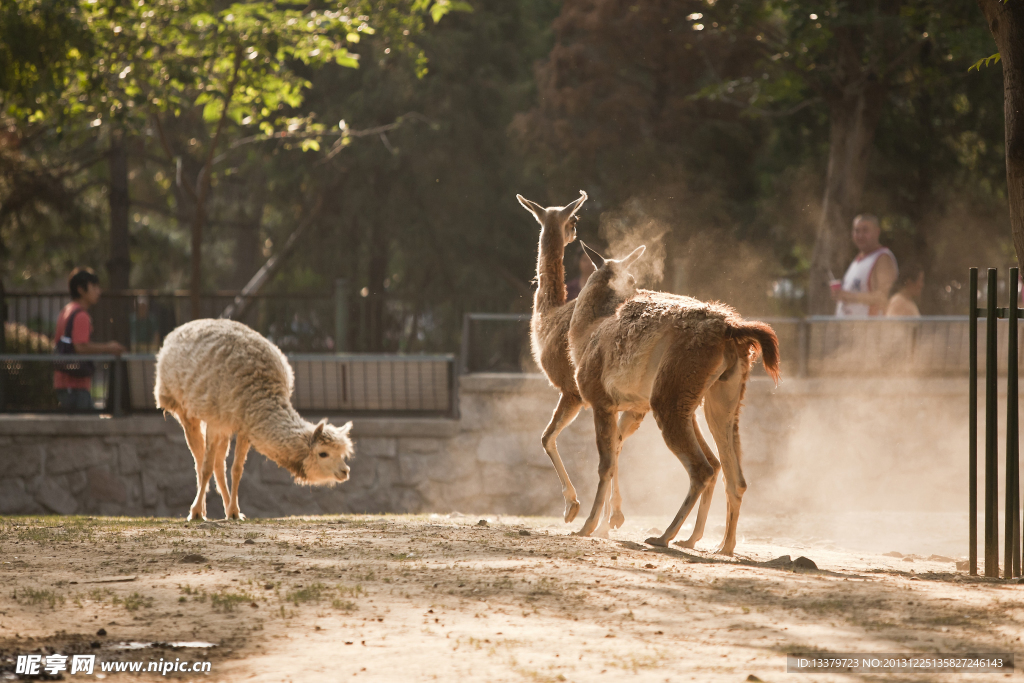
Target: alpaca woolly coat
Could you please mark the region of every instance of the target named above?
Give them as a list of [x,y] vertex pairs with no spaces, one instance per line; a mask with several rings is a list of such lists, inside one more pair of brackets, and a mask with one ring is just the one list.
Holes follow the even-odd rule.
[[207,424],[207,431],[245,434],[256,449],[268,455],[288,452],[295,438],[312,430],[292,407],[290,400],[294,387],[294,376],[287,359],[276,346],[242,323],[228,320],[208,319],[194,321],[177,328],[168,335],[158,355],[155,391],[157,406],[172,413],[201,420]]

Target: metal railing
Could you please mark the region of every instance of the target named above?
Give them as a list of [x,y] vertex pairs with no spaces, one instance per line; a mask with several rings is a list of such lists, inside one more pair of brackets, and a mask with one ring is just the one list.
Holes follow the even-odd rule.
[[[319,414],[337,413],[370,416],[409,416],[430,417],[457,416],[458,406],[456,359],[454,355],[419,356],[352,354],[292,354],[288,356],[295,375],[295,390],[291,401],[300,412]],[[92,360],[97,364],[92,379],[93,412],[116,414],[156,412],[154,393],[156,356],[152,354],[127,354],[120,357],[75,355],[75,360]],[[53,384],[54,363],[69,358],[50,354],[0,354],[0,412],[56,412],[60,410]]]
[[[177,326],[191,320],[189,295],[185,292],[169,292],[132,290],[123,292],[105,292],[90,313],[94,327],[93,339],[102,340],[116,339],[124,342],[133,353],[157,352],[164,337]],[[328,352],[336,349],[337,309],[335,298],[330,296],[314,296],[262,294],[253,297],[253,302],[239,320],[266,336],[287,352]],[[5,307],[4,325],[5,347],[0,352],[17,353],[50,353],[60,311],[71,300],[67,293],[7,293],[0,305]],[[219,292],[201,297],[201,317],[217,318],[234,300],[235,292]]]
[[[967,316],[930,316],[911,318],[839,318],[828,316],[815,316],[806,318],[760,318],[772,325],[779,339],[784,375],[792,377],[959,377],[968,374],[970,330]],[[464,317],[462,352],[463,372],[538,372],[530,352],[529,315],[473,313]],[[1005,320],[997,327],[997,344],[1000,349],[1006,349],[1008,327]],[[758,363],[754,369],[754,375],[764,375],[763,367]],[[1024,346],[1019,355],[1024,362]]]
[[[0,358],[0,413],[36,413],[57,412],[61,410],[54,385],[54,362],[68,360],[67,356],[36,354],[2,354]],[[90,388],[91,408],[81,411],[87,413],[121,413],[122,401],[122,363],[112,355],[75,355],[75,361],[92,361],[94,365]]]

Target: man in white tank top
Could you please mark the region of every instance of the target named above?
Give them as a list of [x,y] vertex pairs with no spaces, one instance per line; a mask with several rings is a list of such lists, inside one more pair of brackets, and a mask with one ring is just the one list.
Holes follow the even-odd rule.
[[889,293],[898,276],[898,269],[895,257],[891,251],[880,244],[880,224],[877,217],[870,214],[860,214],[853,221],[852,239],[858,249],[858,254],[845,273],[840,289],[833,289],[833,297],[837,302],[836,317],[863,317],[884,315],[888,303]]

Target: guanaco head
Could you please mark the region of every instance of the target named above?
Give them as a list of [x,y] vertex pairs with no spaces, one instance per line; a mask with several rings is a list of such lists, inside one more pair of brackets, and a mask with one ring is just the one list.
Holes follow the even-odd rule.
[[542,233],[553,231],[562,235],[564,247],[576,239],[576,226],[578,219],[576,213],[589,196],[580,189],[580,197],[564,207],[552,207],[544,208],[520,195],[516,196],[521,205],[533,214],[542,227]]
[[575,363],[578,358],[578,353],[597,325],[603,320],[616,314],[617,307],[636,293],[636,280],[628,271],[629,266],[643,254],[646,247],[642,245],[621,260],[605,259],[581,241],[583,249],[594,265],[596,269],[590,276],[577,298],[570,323],[569,334],[570,355]]
[[296,482],[313,485],[332,485],[346,481],[349,477],[350,469],[346,461],[353,453],[353,445],[349,435],[352,425],[351,421],[340,427],[328,424],[327,420],[323,419],[314,428],[309,438],[308,453],[301,462],[301,475],[296,475]]
[[604,258],[581,241],[581,245],[596,269],[591,275],[580,294],[580,301],[584,301],[584,293],[591,289],[588,299],[598,296],[602,298],[614,298],[621,302],[636,293],[636,281],[633,275],[628,272],[629,267],[645,253],[646,246],[642,245],[625,257],[618,260]]

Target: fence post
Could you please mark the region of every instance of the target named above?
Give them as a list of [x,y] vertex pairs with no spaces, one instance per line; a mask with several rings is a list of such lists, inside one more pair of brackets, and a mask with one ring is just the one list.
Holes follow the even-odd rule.
[[335,337],[334,351],[337,353],[347,350],[348,318],[347,279],[338,277],[335,281],[334,295]]
[[468,374],[470,370],[470,359],[469,359],[471,339],[471,314],[465,313],[463,321],[460,360],[460,370],[461,374]]
[[116,357],[112,363],[113,375],[113,408],[112,412],[114,417],[120,417],[124,415],[122,400],[122,387],[124,374],[123,371],[123,361],[120,357]]
[[969,312],[969,512],[969,571],[971,576],[976,576],[978,572],[978,527],[977,523],[978,497],[977,446],[978,442],[977,425],[977,406],[978,302],[978,268],[971,268],[969,276],[970,283],[969,290],[970,301]]
[[1008,290],[1009,302],[1007,316],[1009,325],[1008,334],[1007,385],[1006,459],[1005,472],[1006,482],[1005,527],[1004,542],[1006,546],[1004,554],[1004,579],[1020,575],[1019,536],[1019,472],[1018,449],[1019,440],[1018,423],[1018,283],[1019,268],[1009,268]]
[[986,380],[985,487],[985,576],[999,578],[998,497],[998,462],[997,366],[997,273],[995,268],[989,268],[987,272],[986,343]]

